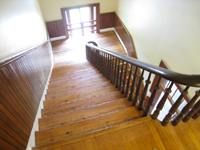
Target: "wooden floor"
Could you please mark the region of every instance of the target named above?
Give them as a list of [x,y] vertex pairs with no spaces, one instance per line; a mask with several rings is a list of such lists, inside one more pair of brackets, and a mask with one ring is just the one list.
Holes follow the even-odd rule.
[[36,143],[37,147],[33,148],[34,150],[38,149],[65,150],[138,150],[153,150],[153,148],[161,150],[195,150],[200,149],[200,119],[196,120],[191,120],[185,124],[181,123],[176,127],[174,127],[170,124],[165,127],[161,126],[159,121],[153,120],[149,117],[140,118],[142,112],[137,110],[135,107],[131,107],[131,103],[99,72],[91,63],[86,60],[84,43],[88,41],[95,41],[100,47],[120,53],[125,55],[126,53],[118,40],[114,32],[107,32],[99,34],[94,34],[90,36],[72,38],[67,40],[63,40],[52,42],[54,54],[55,63],[51,78],[50,83],[44,104],[45,107],[42,111],[42,117],[39,121],[39,125],[40,131],[36,132]]

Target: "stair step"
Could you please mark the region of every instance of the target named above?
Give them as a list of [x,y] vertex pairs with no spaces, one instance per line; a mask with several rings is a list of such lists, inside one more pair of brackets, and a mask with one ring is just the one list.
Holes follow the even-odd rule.
[[53,83],[58,80],[63,79],[67,77],[73,77],[83,75],[92,74],[90,73],[99,74],[100,73],[99,70],[98,70],[95,68],[90,68],[92,69],[87,69],[86,71],[86,69],[75,72],[70,72],[70,73],[66,71],[64,71],[56,75],[52,78],[51,79],[49,83],[51,83],[49,84]]
[[108,81],[110,80],[102,82],[101,82],[90,85],[84,86],[85,87],[80,87],[73,89],[61,91],[54,93],[50,93],[46,95],[46,100],[55,99],[62,97],[63,97],[76,94],[77,93],[81,94],[82,93],[96,90],[104,88],[109,86],[113,86],[113,84]]
[[95,73],[94,75],[94,73],[83,75],[72,77],[68,77],[68,76],[64,78],[62,78],[54,82],[50,83],[50,87],[49,85],[50,89],[51,87],[55,87],[63,84],[67,84],[67,82],[71,82],[74,81],[76,82],[80,80],[87,82],[87,80],[93,79],[96,78],[105,78],[102,74],[101,75],[99,71],[99,74]]
[[44,109],[42,109],[42,117],[46,117],[51,115],[55,115],[55,114],[67,112],[67,111],[80,109],[82,108],[91,106],[106,102],[117,99],[123,98],[124,96],[124,94],[121,94],[121,93],[117,91],[118,92],[113,92],[106,94],[95,97],[90,98],[88,99],[84,99],[77,102],[75,100],[75,102],[60,104],[62,105],[57,105],[53,107],[49,107]]
[[102,115],[120,110],[121,109],[126,108],[131,106],[131,102],[126,98],[121,98],[123,99],[115,100],[103,103],[89,107],[86,107],[82,109],[69,111],[64,113],[60,113],[55,115],[50,116],[39,119],[39,124],[40,130],[42,130],[50,128],[57,126],[64,125],[68,123],[72,123],[78,121],[83,120],[100,115]]
[[116,91],[118,91],[118,89],[113,86],[111,86],[101,89],[92,91],[88,91],[83,93],[80,93],[68,96],[58,98],[54,100],[50,99],[52,100],[45,100],[44,103],[44,108],[45,108],[58,105],[65,103],[73,102],[78,101],[89,98],[93,97],[91,98],[99,97],[97,96],[109,93]]
[[88,132],[90,131],[81,133],[80,134],[72,135],[69,137],[63,140],[58,141],[45,144],[41,145],[42,146],[33,147],[32,150],[47,150],[58,147],[69,144],[88,139],[103,135],[108,134],[112,132],[114,132],[125,129],[127,128],[136,126],[141,124],[141,125],[147,122],[151,121],[151,117],[149,116],[147,117],[140,118],[133,120],[124,122],[120,124],[114,125],[104,128],[95,130],[95,133],[94,131]]
[[141,112],[138,111],[136,107],[130,107],[110,114],[99,116],[95,118],[91,118],[87,120],[82,121],[75,123],[65,125],[56,127],[55,128],[39,131],[36,132],[36,144],[37,146],[65,139],[73,135],[78,134],[85,132],[91,131],[91,130],[95,131],[96,129],[103,128],[122,123],[122,122],[132,120],[137,118],[141,116]]
[[97,78],[90,78],[90,81],[89,79],[86,83],[84,79],[82,80],[73,81],[69,81],[65,84],[62,84],[58,86],[52,86],[48,88],[47,93],[55,92],[56,91],[60,91],[65,89],[66,90],[74,88],[77,88],[81,86],[85,86],[93,84],[100,82],[108,81],[109,80],[104,77],[100,78],[101,77]]

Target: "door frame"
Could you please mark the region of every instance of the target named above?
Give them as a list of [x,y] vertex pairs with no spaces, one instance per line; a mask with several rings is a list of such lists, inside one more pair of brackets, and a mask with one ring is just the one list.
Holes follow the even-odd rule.
[[96,3],[94,4],[82,5],[73,7],[61,8],[62,18],[65,32],[66,38],[69,38],[68,30],[67,26],[69,25],[67,25],[66,14],[65,12],[71,9],[74,9],[82,7],[91,7],[96,6],[96,27],[97,29],[96,30],[98,34],[100,31],[100,3]]

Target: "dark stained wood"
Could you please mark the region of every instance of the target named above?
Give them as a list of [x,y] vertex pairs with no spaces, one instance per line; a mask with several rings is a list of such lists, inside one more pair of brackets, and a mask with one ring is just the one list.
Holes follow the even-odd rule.
[[44,42],[44,43],[36,47],[26,50],[22,53],[17,54],[6,59],[0,62],[0,106],[1,110],[0,114],[1,124],[1,131],[0,137],[3,139],[0,148],[14,149],[18,149],[22,150],[26,148],[35,118],[42,95],[50,72],[52,64],[52,50],[49,42]]
[[58,20],[56,21],[46,22],[47,28],[49,35],[50,38],[56,37],[63,36],[65,35],[64,28],[63,20]]
[[188,113],[188,112],[195,102],[200,95],[200,90],[199,90],[197,91],[196,91],[195,95],[193,97],[185,106],[181,111],[179,115],[172,121],[172,125],[176,126],[182,119],[185,114]]
[[197,100],[199,101],[195,103],[195,104],[190,111],[186,114],[182,120],[183,122],[187,122],[197,111],[200,107],[200,100]]
[[117,33],[123,42],[123,43],[125,46],[128,52],[128,56],[135,58],[137,58],[137,56],[133,41],[132,37],[122,22],[117,14],[115,12],[114,27]]
[[107,13],[101,13],[100,16],[100,29],[104,29],[112,27],[114,27],[115,12],[111,12]]
[[170,109],[168,113],[163,120],[162,123],[163,126],[166,126],[171,118],[171,117],[176,111],[181,103],[182,100],[184,96],[188,94],[188,92],[189,86],[188,86],[183,90],[182,89],[181,94],[173,105]]

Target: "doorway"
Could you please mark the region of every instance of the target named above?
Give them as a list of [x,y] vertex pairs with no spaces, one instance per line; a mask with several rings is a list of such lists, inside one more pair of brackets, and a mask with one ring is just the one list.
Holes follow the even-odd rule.
[[67,38],[75,36],[83,36],[89,33],[99,33],[99,16],[100,12],[99,7],[99,3],[97,4],[83,5],[81,6],[65,8],[61,9],[62,13],[64,26],[66,35]]

